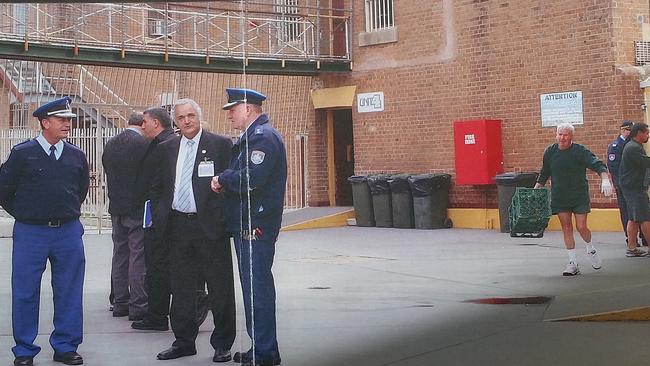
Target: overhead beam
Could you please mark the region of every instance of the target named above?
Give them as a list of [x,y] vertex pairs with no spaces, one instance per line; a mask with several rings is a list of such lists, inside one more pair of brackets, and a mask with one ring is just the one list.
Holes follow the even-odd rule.
[[239,73],[275,75],[317,75],[323,73],[342,73],[350,71],[351,65],[350,61],[313,61],[281,60],[248,58],[247,64],[244,69],[245,59],[220,56],[215,55],[211,57],[140,51],[123,51],[119,49],[80,47],[74,47],[33,43],[26,44],[22,42],[0,40],[0,57],[9,59],[32,60],[36,61],[138,68],[221,73]]

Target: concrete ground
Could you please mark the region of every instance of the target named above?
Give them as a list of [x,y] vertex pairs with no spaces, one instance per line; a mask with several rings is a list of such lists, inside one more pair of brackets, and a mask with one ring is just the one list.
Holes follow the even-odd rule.
[[[515,239],[495,231],[460,229],[418,230],[343,227],[283,232],[279,239],[274,269],[278,296],[278,334],[283,366],[320,365],[463,365],[646,365],[650,359],[650,322],[592,322],[548,321],[563,317],[650,305],[650,258],[624,258],[624,236],[620,233],[594,233],[594,241],[604,261],[603,269],[596,271],[591,268],[583,250],[578,251],[582,274],[573,278],[560,276],[567,260],[560,233],[548,231],[542,239]],[[157,361],[155,355],[170,345],[173,339],[172,332],[144,332],[132,330],[125,318],[113,318],[108,310],[109,268],[112,244],[109,234],[96,235],[90,228],[85,236],[87,263],[85,287],[85,336],[79,350],[88,365],[211,365],[212,350],[209,344],[209,320],[202,327],[197,341],[198,355],[171,361]],[[9,365],[13,359],[10,349],[13,345],[10,314],[11,239],[0,239],[0,364]],[[47,273],[43,281],[40,331],[37,343],[44,348],[35,360],[37,365],[54,365],[48,339],[52,326],[51,289]],[[474,298],[550,296],[550,302],[538,305],[489,305],[466,302]],[[249,347],[238,293],[238,335],[233,350],[244,350]]]

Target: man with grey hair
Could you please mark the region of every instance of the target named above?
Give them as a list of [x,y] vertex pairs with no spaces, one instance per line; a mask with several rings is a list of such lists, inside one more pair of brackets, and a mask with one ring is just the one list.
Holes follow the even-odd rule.
[[145,289],[145,265],[143,219],[143,208],[138,199],[137,177],[141,161],[146,151],[148,143],[142,132],[143,115],[139,113],[132,113],[129,118],[127,128],[106,143],[102,157],[102,163],[106,174],[109,203],[108,211],[111,215],[112,224],[113,254],[112,260],[111,281],[114,298],[113,317],[121,317],[128,316],[131,321],[142,320],[147,308],[147,297]]
[[575,216],[575,226],[580,236],[586,244],[586,252],[591,261],[592,267],[597,270],[601,268],[602,264],[596,249],[591,242],[591,232],[587,225],[587,216],[590,211],[590,200],[586,170],[589,169],[599,174],[601,178],[601,192],[607,197],[611,196],[613,188],[608,176],[606,165],[596,157],[594,153],[584,146],[573,142],[575,129],[573,125],[564,123],[557,126],[556,135],[557,142],[547,147],[544,153],[542,167],[535,188],[542,188],[548,179],[552,180],[551,191],[551,208],[553,214],[557,214],[562,228],[565,246],[567,250],[569,262],[563,273],[564,276],[573,276],[580,273],[576,258],[575,243],[573,232],[573,220]]
[[195,343],[198,333],[196,292],[204,289],[202,278],[207,283],[214,324],[210,342],[215,351],[212,360],[216,362],[226,362],[232,359],[230,350],[235,338],[235,315],[234,282],[230,243],[224,224],[223,205],[223,194],[212,192],[211,187],[212,178],[227,168],[230,159],[232,143],[229,138],[203,130],[201,124],[201,109],[192,99],[178,99],[171,111],[181,136],[174,136],[160,145],[160,187],[156,192],[153,220],[156,230],[162,233],[170,254],[170,272],[172,299],[170,318],[175,340],[171,346],[157,355],[158,360],[168,360],[197,354]]

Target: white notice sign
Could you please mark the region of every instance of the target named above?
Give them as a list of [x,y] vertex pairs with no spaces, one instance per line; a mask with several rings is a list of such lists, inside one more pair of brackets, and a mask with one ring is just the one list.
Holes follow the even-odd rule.
[[384,111],[384,96],[383,92],[373,92],[371,93],[361,93],[357,95],[357,107],[359,113],[376,112]]
[[544,127],[556,126],[562,123],[579,124],[583,124],[583,116],[582,91],[572,91],[570,92],[565,92],[545,94],[540,94],[540,105],[542,125]]

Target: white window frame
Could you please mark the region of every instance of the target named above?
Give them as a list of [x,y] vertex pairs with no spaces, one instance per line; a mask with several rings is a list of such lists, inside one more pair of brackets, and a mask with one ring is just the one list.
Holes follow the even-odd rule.
[[279,13],[278,36],[278,41],[287,43],[299,41],[302,30],[301,28],[300,19],[299,0],[274,0],[274,12]]
[[395,27],[394,10],[394,0],[365,0],[365,22],[366,32],[374,32]]
[[13,14],[12,29],[13,33],[20,35],[25,35],[27,27],[27,15],[29,10],[27,8],[28,4],[22,3],[18,4],[13,4]]

